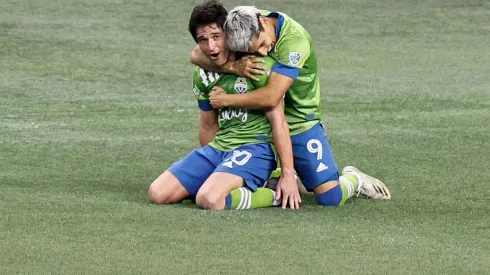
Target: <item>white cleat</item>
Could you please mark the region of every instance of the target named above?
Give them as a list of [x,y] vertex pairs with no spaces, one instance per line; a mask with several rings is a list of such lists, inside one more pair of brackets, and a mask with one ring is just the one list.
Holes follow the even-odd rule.
[[345,166],[342,171],[342,175],[347,173],[356,175],[359,181],[357,193],[365,196],[369,198],[381,200],[388,200],[392,198],[390,192],[384,183],[378,179],[368,175],[362,172],[355,167],[351,166]]

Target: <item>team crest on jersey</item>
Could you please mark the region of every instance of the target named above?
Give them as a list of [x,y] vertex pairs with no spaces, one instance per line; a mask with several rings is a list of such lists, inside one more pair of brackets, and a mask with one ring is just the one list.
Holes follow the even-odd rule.
[[246,78],[242,77],[238,77],[236,81],[235,80],[234,88],[237,93],[241,94],[246,93],[247,89],[247,82]]
[[289,64],[295,66],[299,64],[301,57],[301,53],[297,52],[290,52],[289,57]]

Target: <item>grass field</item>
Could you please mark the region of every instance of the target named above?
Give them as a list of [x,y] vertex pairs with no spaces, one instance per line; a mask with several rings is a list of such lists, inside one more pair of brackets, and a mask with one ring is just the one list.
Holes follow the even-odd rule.
[[[355,165],[384,180],[392,191],[393,201],[381,202],[357,198],[341,208],[323,208],[315,205],[312,197],[305,196],[302,208],[296,211],[274,209],[228,212],[203,211],[192,205],[174,206],[154,206],[146,201],[147,186],[173,162],[198,146],[197,130],[198,110],[191,88],[192,66],[187,62],[194,42],[186,30],[188,18],[193,6],[201,1],[58,0],[0,0],[0,274],[361,274],[490,274],[490,2],[485,0],[354,0],[264,1],[251,3],[263,8],[284,11],[302,23],[311,33],[316,45],[323,91],[322,99],[330,141],[339,166]],[[248,2],[225,0],[227,8]]]

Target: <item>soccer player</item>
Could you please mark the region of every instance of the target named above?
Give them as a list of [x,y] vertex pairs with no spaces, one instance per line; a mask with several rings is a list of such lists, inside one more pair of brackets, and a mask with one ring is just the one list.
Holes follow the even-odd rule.
[[[218,91],[211,93],[210,102],[215,107],[230,106],[251,109],[269,108],[278,104],[284,97],[286,118],[290,128],[294,159],[294,166],[299,177],[308,191],[313,191],[318,204],[326,206],[339,206],[356,193],[375,199],[390,199],[391,195],[388,189],[380,180],[363,173],[354,167],[350,166],[344,168],[340,177],[337,166],[334,160],[322,122],[322,114],[320,108],[320,88],[316,56],[310,35],[302,26],[284,13],[277,12],[261,11],[252,6],[241,6],[231,10],[225,23],[226,40],[230,50],[241,52],[258,53],[264,56],[272,56],[277,62],[273,68],[266,86],[249,93],[240,95],[228,95]],[[204,67],[214,69],[199,51],[195,49],[192,54],[191,61]],[[218,71],[230,71],[244,75],[253,69],[243,70],[237,70],[235,62],[231,62],[220,67]]]
[[[175,163],[150,185],[148,194],[151,202],[159,204],[177,203],[189,196],[196,196],[196,203],[204,208],[216,210],[225,209],[243,209],[272,206],[279,203],[274,200],[276,192],[267,188],[257,188],[263,185],[277,165],[273,148],[269,143],[271,134],[271,122],[273,136],[281,161],[293,167],[293,161],[291,143],[283,109],[281,104],[267,110],[250,110],[241,108],[225,107],[217,111],[209,104],[209,95],[214,85],[219,85],[229,94],[240,94],[265,85],[267,81],[267,75],[259,76],[259,81],[253,83],[249,79],[229,74],[220,74],[203,70],[197,66],[194,73],[194,92],[201,110],[199,136],[202,147],[193,151],[183,159]],[[227,13],[221,4],[211,1],[194,8],[189,23],[189,30],[195,40],[201,48],[202,52],[216,64],[220,65],[234,58],[234,53],[229,52],[225,42],[223,26]],[[265,60],[265,65],[271,69],[275,61],[271,58]]]

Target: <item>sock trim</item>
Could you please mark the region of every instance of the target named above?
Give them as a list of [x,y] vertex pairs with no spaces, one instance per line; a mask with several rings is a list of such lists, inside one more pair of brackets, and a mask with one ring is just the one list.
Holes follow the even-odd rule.
[[342,176],[342,177],[339,178],[339,181],[345,185],[347,189],[348,193],[348,198],[352,197],[354,194],[354,186],[353,184],[349,179]]
[[243,205],[245,200],[245,196],[242,188],[244,187],[241,187],[237,189],[240,191],[240,201],[236,209],[241,209],[242,205]]
[[247,193],[248,198],[247,205],[245,209],[249,209],[251,208],[252,200],[252,192],[249,190],[245,188],[244,187],[245,191],[246,195]]

